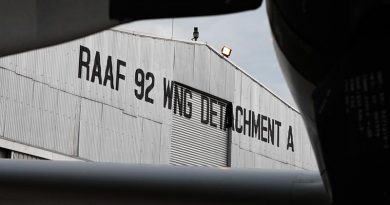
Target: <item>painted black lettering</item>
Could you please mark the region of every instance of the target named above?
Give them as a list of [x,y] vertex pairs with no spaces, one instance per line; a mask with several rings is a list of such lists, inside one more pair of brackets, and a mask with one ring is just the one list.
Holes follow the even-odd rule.
[[[135,97],[136,95],[137,99],[142,100],[145,96],[145,101],[152,104],[154,103],[154,100],[153,99],[149,97],[149,95],[154,86],[154,83],[155,79],[153,73],[147,72],[146,75],[142,69],[138,68],[135,73],[135,78],[134,76],[135,82],[135,83],[139,88],[139,90],[134,89]],[[145,81],[150,79],[151,81],[151,82],[147,88],[145,90]]]
[[[220,106],[220,128],[221,130],[226,128],[226,120],[224,122],[223,117],[223,110],[225,109],[223,109],[225,106],[225,104],[221,102],[218,102],[218,103]],[[226,115],[225,118],[226,119]]]
[[288,151],[291,146],[292,152],[294,152],[294,145],[292,132],[292,128],[293,127],[289,126],[288,136],[287,145],[287,149]]
[[[248,125],[248,136],[251,136],[251,110],[248,110],[248,115],[247,112],[245,108],[244,109],[244,131],[243,133],[245,136],[246,132],[246,128]],[[248,116],[248,120],[247,117],[247,115]]]
[[173,87],[171,82],[165,78],[163,79],[164,89],[164,108],[166,108],[168,102],[168,109],[171,109],[172,105],[172,95]]
[[259,114],[257,114],[257,118],[256,120],[255,114],[252,110],[252,137],[256,137],[257,134],[257,137],[260,141],[260,130],[261,124],[260,126],[261,119],[261,115]]
[[151,80],[151,81],[150,85],[146,88],[145,95],[145,101],[150,103],[153,104],[154,100],[151,98],[149,96],[150,91],[153,89],[154,85],[154,81],[155,79],[153,74],[149,72],[147,72],[146,75],[146,80],[152,79]]
[[274,145],[274,119],[270,120],[272,119],[268,118],[268,143],[272,143],[270,144]]
[[264,121],[266,124],[267,118],[267,116],[263,115],[261,117],[261,128],[262,126],[261,131],[261,141],[267,142],[267,138],[264,136],[264,132],[267,132],[267,126],[268,125],[264,124]]
[[[205,124],[208,124],[209,122],[209,101],[207,97],[202,95],[201,98],[201,122]],[[205,109],[206,111],[206,116],[204,113]],[[205,103],[206,101],[206,105],[205,107]]]
[[[192,93],[189,89],[185,89],[184,94],[184,116],[189,119],[192,117],[192,103],[189,101],[187,97],[189,96],[189,99],[192,99]],[[189,111],[188,113],[187,111],[187,107]]]
[[142,69],[138,68],[135,73],[135,84],[141,89],[137,90],[134,90],[136,98],[140,100],[142,100],[144,96],[144,92],[145,80],[144,75],[145,75]]
[[[89,75],[90,69],[89,65],[90,61],[90,50],[86,47],[80,45],[79,58],[79,63],[78,78],[82,79],[82,67],[85,67],[86,69],[86,80],[89,81]],[[86,59],[84,62],[83,58],[84,60],[84,54],[86,55]]]
[[117,66],[116,81],[116,90],[119,90],[119,79],[124,80],[125,80],[125,75],[121,74],[120,72],[120,68],[121,66],[126,67],[126,62],[122,61],[118,59],[117,62]]
[[234,121],[235,117],[234,114],[232,114],[231,119],[232,122],[231,123],[232,131],[235,131],[235,122],[234,124],[235,120]]
[[114,83],[112,67],[112,57],[110,56],[108,56],[107,61],[106,67],[104,80],[103,81],[103,85],[106,86],[107,82],[107,81],[111,81],[110,82],[111,89],[114,89]]
[[280,131],[281,122],[280,122],[276,120],[275,120],[277,135],[276,134],[277,138],[277,147],[279,147],[279,143],[280,133],[279,129]]
[[239,126],[238,123],[239,119],[238,114],[239,111],[241,116],[242,114],[242,107],[238,106],[236,106],[235,119],[236,117],[235,122],[236,132],[238,133],[242,133],[242,125]]
[[92,71],[91,82],[94,82],[96,78],[97,77],[98,77],[99,83],[100,84],[102,84],[101,70],[100,57],[100,53],[97,51],[95,55],[93,69]]
[[174,88],[174,112],[176,115],[177,111],[177,107],[179,110],[179,115],[182,116],[183,114],[183,87],[180,87],[180,91],[179,93],[178,86],[175,85]]
[[230,102],[226,104],[225,121],[225,125],[224,130],[226,130],[226,129],[231,127],[234,132],[233,120],[234,122],[233,115],[233,106],[231,102]]
[[217,101],[211,98],[210,101],[210,125],[214,127],[217,127],[217,123],[216,125],[213,121],[213,116],[217,116],[217,112],[213,109],[214,105],[213,107],[214,104],[217,105]]

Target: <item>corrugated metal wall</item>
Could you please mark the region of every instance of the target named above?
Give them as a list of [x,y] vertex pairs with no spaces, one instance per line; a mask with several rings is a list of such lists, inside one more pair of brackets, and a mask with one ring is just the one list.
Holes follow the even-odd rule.
[[[95,161],[104,161],[138,163],[168,164],[170,159],[172,124],[172,110],[166,106],[164,92],[173,80],[233,103],[233,114],[238,106],[249,113],[249,110],[281,122],[279,146],[264,142],[255,137],[232,130],[231,155],[231,167],[247,167],[316,169],[316,162],[300,114],[280,100],[260,84],[205,44],[172,40],[110,30],[64,44],[11,56],[0,58],[0,137],[65,154]],[[294,137],[294,152],[287,145],[289,133]],[[235,120],[242,124],[245,120],[243,115],[236,115]],[[81,77],[79,78],[80,61],[87,62],[89,57],[88,67],[81,65]],[[90,76],[87,81],[87,70]],[[122,74],[124,79],[118,78]]]

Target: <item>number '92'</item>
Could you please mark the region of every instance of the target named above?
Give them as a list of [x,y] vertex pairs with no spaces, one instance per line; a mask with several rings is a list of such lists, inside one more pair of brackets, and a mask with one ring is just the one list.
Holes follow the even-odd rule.
[[[139,68],[135,71],[135,84],[139,87],[138,89],[134,89],[135,97],[136,95],[137,99],[141,100],[144,98],[146,102],[148,102],[152,104],[154,103],[154,100],[150,97],[149,96],[151,90],[153,89],[154,85],[155,78],[153,74],[153,73],[148,72],[145,74],[143,70]],[[145,81],[151,81],[149,82],[147,87],[145,90]]]

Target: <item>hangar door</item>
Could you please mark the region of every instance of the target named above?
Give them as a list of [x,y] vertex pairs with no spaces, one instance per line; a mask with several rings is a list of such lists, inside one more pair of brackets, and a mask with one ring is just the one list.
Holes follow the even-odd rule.
[[171,144],[170,163],[174,165],[189,165],[202,166],[225,167],[229,166],[229,139],[229,130],[227,124],[228,121],[226,113],[229,102],[211,95],[176,82],[173,86],[172,107],[172,129]]

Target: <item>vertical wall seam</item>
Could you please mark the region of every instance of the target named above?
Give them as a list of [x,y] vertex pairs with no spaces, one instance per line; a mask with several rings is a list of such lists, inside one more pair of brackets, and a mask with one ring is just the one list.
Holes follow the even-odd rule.
[[[56,136],[51,138],[55,138],[53,139],[57,140],[57,142],[55,141],[53,141],[53,145],[52,145],[55,150],[56,148],[56,144],[60,142],[60,140],[56,137],[58,136],[58,132],[57,131],[58,127],[57,127],[60,116],[60,113],[58,112],[58,114],[55,112],[59,110],[59,92],[61,91],[53,89],[55,92],[56,90],[56,98],[57,100],[56,105],[57,107],[53,109],[55,109],[57,110],[53,110],[52,113],[56,118],[56,122],[54,124],[54,134]],[[57,148],[58,150],[61,148]],[[64,152],[66,153],[66,149]]]
[[161,126],[160,129],[160,140],[159,145],[160,151],[159,149],[158,157],[159,159],[158,160],[161,165],[161,154],[162,142],[161,144],[162,140],[162,135],[163,131],[162,133],[163,127],[162,125],[164,124],[159,125]]
[[144,119],[141,117],[138,118],[141,120],[141,133],[139,137],[138,135],[139,139],[139,149],[140,147],[139,151],[140,151],[138,158],[139,156],[138,163],[140,163],[141,165],[142,161],[142,155],[144,151],[143,147],[144,139],[143,141],[144,137],[144,129],[143,125],[144,123]]
[[[34,110],[34,98],[36,86],[36,82],[34,81],[33,80],[33,85],[31,86],[33,86],[32,91],[31,106],[30,104],[32,110],[33,108]],[[29,126],[29,131],[31,137],[32,130],[32,126]],[[43,147],[45,146],[41,144],[40,146]],[[27,103],[26,106],[28,107]],[[27,136],[22,136],[25,137]],[[30,142],[32,145],[31,141]]]
[[[80,156],[80,139],[81,123],[81,112],[82,112],[81,108],[82,102],[82,98],[78,98],[79,102],[79,111],[78,116],[76,120],[78,120],[77,136],[76,143],[75,155],[78,156]],[[77,121],[76,122],[77,124]]]
[[193,65],[192,74],[192,81],[194,84],[195,80],[195,54],[196,46],[194,43],[193,48],[193,58],[192,67]]
[[[174,50],[173,55],[173,66],[172,64],[173,69],[173,73],[171,74],[174,74],[175,70],[175,59],[176,55],[175,57],[176,53],[176,42],[174,42],[173,45],[174,49],[173,47]],[[174,76],[175,75],[171,76],[174,77]],[[174,80],[176,79],[171,79]]]
[[211,89],[211,72],[212,68],[211,65],[212,67],[211,60],[211,53],[210,51],[209,60],[209,77],[210,75],[208,82],[209,80],[208,84],[208,88],[207,92],[210,93]]
[[97,128],[99,129],[99,128],[101,129],[99,133],[97,134],[99,134],[98,149],[101,152],[95,157],[97,157],[99,162],[103,161],[102,160],[102,157],[104,160],[104,157],[101,156],[102,152],[101,153],[102,149],[102,143],[104,135],[102,134],[104,133],[103,128],[103,109],[104,105],[101,103],[100,102],[101,106],[100,121],[99,125],[101,126]]

